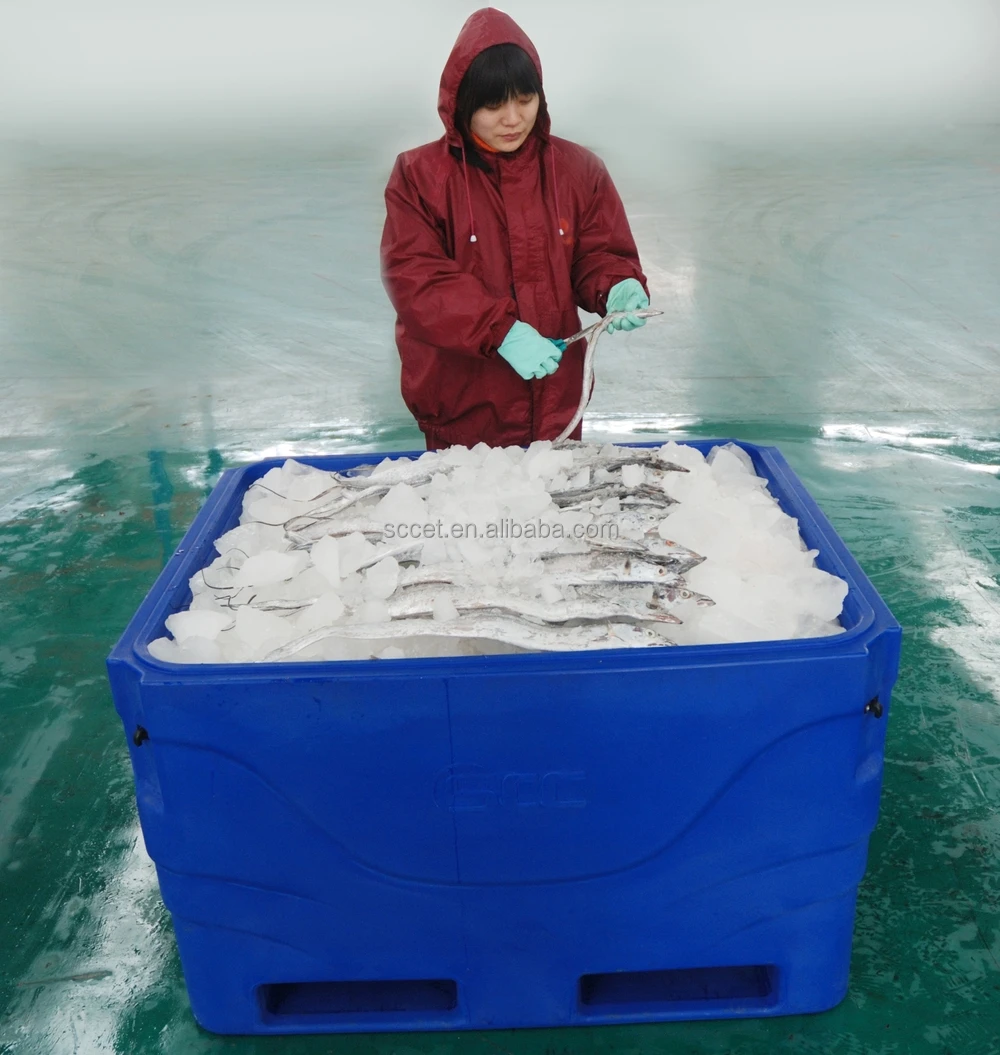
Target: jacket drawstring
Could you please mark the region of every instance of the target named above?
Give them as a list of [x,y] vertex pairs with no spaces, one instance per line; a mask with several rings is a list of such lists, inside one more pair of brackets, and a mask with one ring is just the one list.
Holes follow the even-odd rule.
[[554,153],[550,143],[548,148],[550,165],[556,209],[558,232],[561,237],[565,237],[564,222],[562,214],[559,196]]
[[467,167],[466,147],[464,137],[462,137],[462,156],[463,170],[471,234],[469,241],[473,243],[477,242],[477,238],[474,227],[474,218],[471,200],[471,195]]
[[[558,233],[562,239],[566,237],[566,222],[562,215],[554,153],[549,145],[548,152],[556,212]],[[468,166],[465,140],[462,136],[462,156],[463,174],[470,227],[470,243],[477,243],[477,237],[475,233],[474,218],[468,172]]]

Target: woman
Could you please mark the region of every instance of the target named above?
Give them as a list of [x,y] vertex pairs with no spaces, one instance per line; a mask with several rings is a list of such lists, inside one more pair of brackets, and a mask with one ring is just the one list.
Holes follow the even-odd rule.
[[[440,84],[438,111],[447,132],[442,139],[399,155],[386,189],[386,219],[381,246],[383,282],[397,313],[396,339],[402,364],[401,392],[432,450],[456,444],[522,445],[556,437],[574,415],[582,393],[584,341],[563,349],[555,341],[580,330],[578,306],[590,312],[630,311],[649,306],[648,292],[622,203],[602,162],[585,148],[550,135],[539,60],[531,41],[508,15],[487,7],[468,18],[449,57]],[[627,315],[611,328],[632,329],[645,321]]]

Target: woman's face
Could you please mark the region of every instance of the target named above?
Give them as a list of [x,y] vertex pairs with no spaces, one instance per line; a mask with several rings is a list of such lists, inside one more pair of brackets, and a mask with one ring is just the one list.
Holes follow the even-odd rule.
[[525,141],[535,125],[539,107],[539,94],[531,94],[513,98],[495,106],[482,107],[473,113],[470,123],[471,131],[481,140],[496,151],[509,152],[517,150]]

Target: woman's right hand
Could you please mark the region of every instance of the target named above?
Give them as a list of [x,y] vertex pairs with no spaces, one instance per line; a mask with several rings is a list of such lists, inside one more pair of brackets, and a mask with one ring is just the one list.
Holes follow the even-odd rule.
[[516,321],[499,347],[498,352],[523,379],[540,379],[555,372],[563,353],[556,343],[542,336],[532,326],[520,321]]

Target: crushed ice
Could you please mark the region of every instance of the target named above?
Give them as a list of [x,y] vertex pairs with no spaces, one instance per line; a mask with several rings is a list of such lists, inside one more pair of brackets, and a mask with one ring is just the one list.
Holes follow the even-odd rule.
[[[383,623],[391,619],[387,602],[399,594],[401,573],[416,566],[433,580],[435,569],[447,568],[466,591],[489,587],[556,605],[575,591],[545,569],[542,552],[584,553],[587,544],[573,537],[553,540],[557,527],[567,537],[600,519],[623,516],[616,496],[573,510],[557,508],[549,492],[592,487],[617,479],[627,487],[658,485],[676,504],[665,507],[656,534],[702,555],[706,560],[683,575],[688,587],[716,603],[679,602],[673,610],[682,622],[659,631],[674,644],[712,644],[824,636],[842,632],[840,616],[848,584],[816,567],[816,552],[805,548],[796,521],[781,510],[744,450],[732,444],[712,449],[707,458],[694,448],[670,442],[659,448],[660,461],[682,466],[689,471],[656,473],[653,465],[624,464],[617,475],[599,463],[628,449],[585,444],[564,450],[542,440],[526,448],[455,447],[409,459],[385,459],[369,473],[368,486],[384,481],[388,490],[354,502],[332,517],[316,513],[345,493],[332,474],[292,460],[268,472],[245,492],[240,524],[214,541],[219,557],[191,578],[191,607],[166,619],[168,634],[148,646],[154,658],[177,663],[242,663],[262,661],[274,650],[321,628],[348,623]],[[303,661],[502,653],[519,650],[495,641],[448,638],[447,625],[460,617],[448,586],[442,583],[427,617],[441,628],[441,635],[395,640],[324,639],[290,658]],[[623,527],[621,537],[640,537]]]

